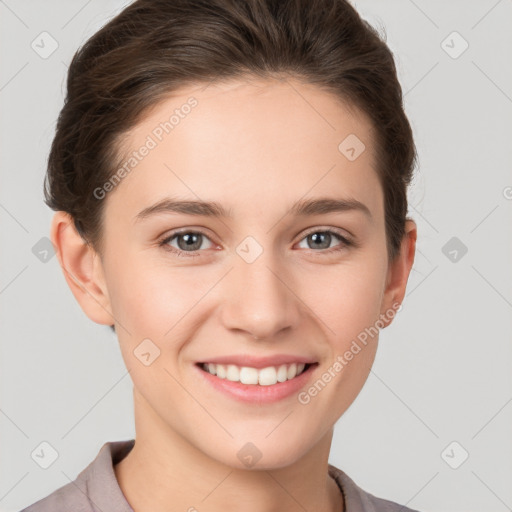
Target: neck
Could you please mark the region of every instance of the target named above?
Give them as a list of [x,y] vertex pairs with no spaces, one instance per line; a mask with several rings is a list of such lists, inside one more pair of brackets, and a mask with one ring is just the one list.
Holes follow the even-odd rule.
[[275,469],[240,469],[229,466],[207,455],[192,445],[178,433],[159,422],[150,406],[140,396],[135,400],[136,440],[134,447],[124,459],[114,466],[115,474],[121,489],[134,512],[169,512],[173,510],[224,512],[243,510],[247,512],[302,512],[307,509],[319,512],[340,512],[344,510],[343,496],[337,484],[328,474],[328,457],[333,433],[332,429],[307,453],[293,464]]

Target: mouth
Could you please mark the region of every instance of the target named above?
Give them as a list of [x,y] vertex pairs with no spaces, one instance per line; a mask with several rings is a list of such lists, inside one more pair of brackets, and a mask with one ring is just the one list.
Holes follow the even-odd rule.
[[269,366],[262,368],[256,368],[248,366],[240,366],[232,364],[221,364],[205,362],[201,362],[196,364],[202,371],[219,379],[250,386],[275,386],[298,378],[302,375],[310,371],[310,369],[318,365],[318,363],[295,363],[283,364],[276,366]]

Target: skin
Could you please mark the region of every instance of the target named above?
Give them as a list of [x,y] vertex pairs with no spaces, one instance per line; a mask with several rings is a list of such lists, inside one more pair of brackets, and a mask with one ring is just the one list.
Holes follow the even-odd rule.
[[[140,147],[154,128],[193,95],[199,103],[105,198],[103,233],[105,246],[101,255],[83,242],[65,212],[55,213],[50,235],[69,286],[88,318],[100,324],[115,324],[124,361],[133,380],[136,439],[135,448],[114,469],[121,488],[135,512],[198,509],[202,511],[343,511],[343,495],[326,470],[335,423],[359,394],[369,374],[377,348],[377,335],[307,405],[299,404],[296,394],[272,404],[242,403],[223,395],[197,379],[194,363],[218,356],[247,353],[259,356],[287,353],[308,356],[320,363],[305,389],[312,385],[348,349],[357,336],[402,300],[415,255],[416,224],[408,219],[399,257],[390,262],[386,248],[383,194],[376,174],[371,125],[365,116],[327,92],[295,80],[247,79],[186,88],[161,102],[128,133],[122,143],[127,153]],[[135,223],[134,218],[141,210],[170,195],[193,200],[216,201],[232,211],[232,220],[164,212]],[[367,206],[372,218],[357,210],[299,217],[287,214],[295,201],[321,197],[356,199]],[[158,245],[158,241],[180,227],[205,232],[195,257],[179,257]],[[349,161],[337,147],[350,134],[356,134],[367,148],[355,161]],[[356,241],[358,246],[346,246],[334,236],[323,246],[307,240],[310,228],[316,233],[334,229]],[[132,352],[147,337],[160,348],[160,356],[147,367]],[[247,236],[253,236],[264,252],[249,264],[235,250]],[[263,454],[256,465],[248,469],[236,454],[249,441]],[[167,244],[182,250],[187,245],[176,238]],[[384,328],[393,320],[385,315]]]

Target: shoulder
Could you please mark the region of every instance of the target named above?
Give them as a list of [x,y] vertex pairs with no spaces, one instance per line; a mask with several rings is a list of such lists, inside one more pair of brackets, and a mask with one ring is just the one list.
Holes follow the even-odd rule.
[[41,499],[24,509],[20,512],[57,512],[69,510],[76,512],[96,512],[86,495],[86,490],[80,489],[78,479],[57,489],[47,496]]
[[103,445],[96,457],[86,468],[79,473],[75,480],[57,489],[47,496],[20,511],[21,512],[106,512],[110,510],[116,510],[116,512],[133,512],[122,492],[115,477],[113,466],[127,454],[134,447],[134,440],[108,442]]
[[392,501],[377,497],[366,491],[360,487],[342,470],[330,464],[328,465],[329,473],[336,481],[342,490],[344,496],[346,512],[420,512],[415,509],[411,509]]

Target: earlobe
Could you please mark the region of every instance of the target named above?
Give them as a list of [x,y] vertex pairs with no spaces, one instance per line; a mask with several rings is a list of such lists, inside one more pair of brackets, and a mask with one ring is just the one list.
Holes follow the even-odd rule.
[[405,233],[402,241],[399,255],[389,264],[381,316],[386,326],[391,323],[404,298],[410,272],[413,266],[416,248],[417,232],[417,228],[416,223],[412,220],[406,220]]
[[55,249],[59,263],[63,271],[64,276],[74,296],[87,316],[96,323],[107,325],[112,325],[114,321],[111,311],[110,301],[104,277],[102,265],[98,254],[85,242],[77,231],[72,218],[67,212],[57,211],[52,219],[50,231],[50,237]]

